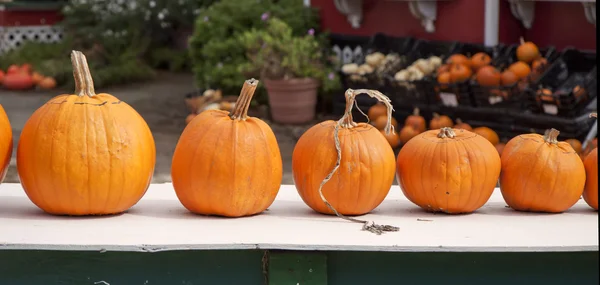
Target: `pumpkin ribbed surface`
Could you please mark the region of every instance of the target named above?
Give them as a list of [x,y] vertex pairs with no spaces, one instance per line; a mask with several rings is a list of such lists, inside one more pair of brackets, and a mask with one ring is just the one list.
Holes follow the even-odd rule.
[[586,171],[586,181],[583,196],[584,199],[587,204],[596,210],[598,210],[598,157],[597,148],[595,148],[586,156],[584,160],[584,164]]
[[400,186],[407,199],[427,211],[452,213],[453,214],[473,212],[485,204],[491,196],[495,188],[500,172],[500,157],[492,144],[482,137],[468,131],[459,129],[441,128],[443,129],[427,131],[417,136],[404,145],[397,158],[397,175]]

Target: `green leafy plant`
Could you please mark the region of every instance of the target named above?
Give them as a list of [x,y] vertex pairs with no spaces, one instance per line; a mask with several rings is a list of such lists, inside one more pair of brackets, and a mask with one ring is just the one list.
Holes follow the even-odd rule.
[[315,38],[313,29],[301,36],[294,36],[290,27],[287,23],[277,18],[268,19],[268,26],[264,29],[253,29],[240,35],[238,39],[246,51],[247,61],[238,67],[239,71],[247,77],[256,76],[271,79],[314,78],[320,80],[323,90],[327,92],[339,87],[339,81],[331,77],[335,74],[329,65],[321,47],[321,42]]
[[[198,88],[220,88],[227,94],[238,94],[240,83],[247,79],[239,70],[239,66],[247,62],[245,49],[240,42],[240,35],[253,28],[259,29],[266,27],[269,18],[276,17],[284,19],[290,27],[294,35],[304,35],[310,29],[319,27],[319,20],[317,11],[311,7],[305,7],[300,0],[222,0],[217,2],[200,12],[196,21],[194,33],[190,40],[190,55]],[[258,101],[264,101],[264,92],[257,92],[256,97]]]

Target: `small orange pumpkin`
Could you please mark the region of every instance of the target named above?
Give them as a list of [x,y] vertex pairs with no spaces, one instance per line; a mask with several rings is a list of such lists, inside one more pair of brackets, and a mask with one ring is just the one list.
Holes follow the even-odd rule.
[[525,79],[531,73],[531,69],[528,64],[525,63],[521,61],[517,61],[509,66],[508,70],[512,71],[517,77],[520,80]]
[[483,126],[484,127],[478,127],[474,129],[473,128],[473,132],[485,138],[493,144],[491,145],[495,145],[499,143],[499,137],[497,133],[491,129],[487,127]]
[[568,143],[556,141],[560,131],[552,129],[543,136],[536,134],[528,134],[520,135],[510,140],[506,145],[501,156],[502,164],[502,171],[500,177],[500,189],[506,203],[513,209],[520,211],[560,213],[566,211],[576,203],[583,194],[586,177],[585,169],[582,160]]
[[568,143],[571,145],[571,146],[578,154],[582,152],[582,144],[579,140],[575,139],[568,139],[564,141]]
[[453,123],[451,118],[445,115],[440,115],[437,113],[433,113],[433,117],[430,121],[429,126],[429,128],[433,130],[442,128],[443,127],[453,127]]
[[6,89],[13,90],[25,90],[30,89],[34,87],[34,83],[32,79],[31,75],[16,71],[18,72],[9,73],[5,75],[3,81],[3,85]]
[[55,88],[57,84],[54,78],[50,77],[46,77],[37,83],[37,84],[41,89],[46,90],[54,89]]
[[532,42],[525,42],[523,38],[521,36],[520,41],[520,45],[518,46],[516,51],[517,59],[522,62],[529,64],[533,62],[533,61],[541,56],[538,47]]
[[1,104],[0,105],[0,184],[6,176],[7,171],[12,155],[13,147],[12,128],[6,113]]
[[292,172],[296,188],[300,196],[307,205],[316,212],[327,214],[358,215],[366,214],[376,208],[386,197],[393,183],[395,171],[395,155],[390,145],[377,129],[367,123],[354,123],[350,112],[354,104],[355,96],[364,92],[386,104],[388,124],[384,131],[391,132],[392,128],[390,124],[392,108],[389,99],[379,92],[372,90],[356,90],[348,89],[346,93],[346,111],[344,116],[338,121],[329,120],[318,124],[307,130],[299,139],[294,149],[292,157]]
[[539,57],[532,62],[532,71],[538,73],[542,73],[546,68],[548,64],[548,63],[547,59],[543,57]]
[[387,109],[385,105],[381,103],[378,102],[369,108],[368,111],[367,115],[370,120],[374,120],[382,116],[386,116]]
[[473,129],[469,124],[465,123],[459,118],[456,119],[456,124],[454,126],[455,129],[461,129],[469,131],[472,131]]
[[501,85],[504,86],[511,86],[518,82],[519,81],[519,77],[513,72],[512,71],[507,69],[508,70],[504,70],[501,74]]
[[37,72],[33,72],[31,77],[32,77],[33,82],[37,85],[38,83],[44,79],[44,76]]
[[406,144],[408,141],[420,133],[412,127],[414,126],[409,125],[405,125],[401,130],[399,134],[399,139],[402,144]]
[[156,150],[152,134],[146,122],[130,105],[107,93],[96,94],[85,56],[80,52],[74,50],[71,54],[75,81],[75,93],[56,96],[36,110],[23,127],[17,149],[17,169],[22,186],[30,200],[37,206],[48,213],[62,215],[99,215],[121,213],[136,204],[146,192],[154,173]]
[[492,59],[489,55],[484,52],[478,52],[472,56],[470,60],[472,69],[476,71],[485,66],[487,66],[491,64]]
[[190,114],[188,116],[187,115],[185,120],[186,124],[186,125],[190,123],[197,115],[198,114],[192,113]]
[[[449,213],[453,214],[473,212],[485,204],[493,193],[499,177],[501,166],[500,158],[493,145],[480,136],[465,130],[453,129],[445,127],[439,130],[430,130],[420,134],[411,140],[402,147],[397,158],[397,177],[402,190],[407,199],[418,206],[428,211]],[[471,158],[466,162],[465,157]]]
[[446,60],[446,64],[450,65],[451,67],[449,68],[452,68],[452,65],[461,64],[465,66],[470,68],[471,64],[471,62],[469,58],[462,54],[453,54]]
[[272,204],[279,191],[283,173],[280,150],[274,134],[270,126],[260,119],[247,116],[248,108],[259,81],[252,79],[245,81],[233,111],[229,112],[216,109],[204,110],[186,126],[176,146],[173,157],[171,173],[174,188],[177,196],[182,205],[191,212],[204,215],[213,215],[229,217],[241,217],[261,213]]
[[445,71],[443,72],[438,74],[437,79],[438,83],[443,84],[447,84],[451,83],[451,78],[450,73],[449,71]]
[[[384,130],[388,122],[387,116],[379,116],[374,119],[372,123],[378,130]],[[390,121],[390,123],[396,130],[398,126],[398,123],[396,119],[392,117]]]
[[467,65],[463,64],[453,64],[450,69],[450,81],[453,83],[458,83],[463,82],[470,79],[472,75],[472,71]]
[[482,86],[491,87],[495,87],[500,85],[501,81],[501,75],[499,71],[495,68],[492,66],[487,65],[489,66],[484,66],[479,69],[476,74],[476,81]]
[[380,132],[386,139],[392,148],[397,148],[400,144],[400,136],[398,133],[394,132],[390,132],[388,133],[384,130],[380,130]]
[[413,113],[413,114],[408,116],[405,121],[405,126],[411,126],[420,133],[426,130],[426,122],[424,118],[420,115],[420,111],[419,108],[414,108]]

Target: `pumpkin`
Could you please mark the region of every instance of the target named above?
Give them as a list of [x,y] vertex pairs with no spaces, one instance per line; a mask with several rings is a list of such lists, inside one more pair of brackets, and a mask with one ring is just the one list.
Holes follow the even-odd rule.
[[516,52],[517,59],[522,62],[529,64],[533,62],[533,61],[541,56],[538,48],[534,43],[530,42],[525,42],[523,38],[521,36],[520,41],[520,45],[517,47]]
[[495,68],[492,66],[486,66],[482,67],[477,71],[476,76],[476,81],[477,81],[479,85],[489,87],[495,87],[500,85],[501,81],[501,75],[499,71]]
[[[385,128],[388,123],[388,121],[387,116],[379,116],[374,119],[372,123],[378,130],[382,130],[385,129]],[[392,117],[390,121],[389,119],[391,125],[396,129],[398,127],[398,123],[396,119]]]
[[386,117],[385,116],[387,111],[387,109],[385,105],[380,103],[376,103],[368,109],[367,115],[369,119],[374,120],[382,116]]
[[245,81],[233,111],[229,112],[216,109],[206,110],[197,115],[185,128],[176,146],[173,157],[171,172],[174,189],[179,200],[187,210],[198,214],[231,217],[249,216],[263,212],[272,204],[279,191],[283,173],[281,153],[276,138],[270,126],[260,119],[247,116],[249,106],[259,81],[253,78]]
[[499,155],[502,155],[502,153],[506,145],[505,143],[499,143],[495,145],[496,150],[498,151]]
[[445,72],[449,72],[450,65],[446,64],[445,64],[441,65],[441,66],[437,68],[436,72],[438,75]]
[[18,65],[12,64],[14,65],[10,65],[7,70],[6,74],[13,74],[18,73],[22,70],[21,69]]
[[532,66],[532,71],[538,73],[542,73],[545,69],[548,64],[548,62],[546,58],[541,57],[536,59],[532,62],[531,68]]
[[37,85],[37,84],[45,78],[44,76],[37,72],[33,72],[31,76],[32,78],[33,83]]
[[556,213],[564,212],[575,204],[583,193],[586,175],[583,163],[569,143],[556,141],[559,133],[556,129],[552,129],[543,136],[536,134],[524,134],[511,139],[506,145],[501,156],[502,168],[500,179],[500,189],[506,203],[513,209],[520,211],[545,212]]
[[509,66],[508,70],[512,71],[517,77],[520,80],[526,78],[531,72],[530,66],[525,63],[520,61],[517,61]]
[[418,108],[414,108],[413,113],[413,114],[408,116],[405,120],[405,126],[411,126],[420,133],[426,130],[426,122],[424,118],[420,114],[420,109]]
[[[594,148],[584,159],[583,161],[586,172],[586,180],[583,195],[584,201],[591,207],[596,210],[598,210],[598,161],[597,148]],[[597,113],[592,113],[589,117],[597,117]]]
[[575,97],[575,98],[579,99],[581,97],[585,97],[587,96],[587,92],[585,88],[579,85],[577,85],[573,88],[572,92]]
[[500,82],[502,86],[511,86],[513,85],[519,81],[519,77],[513,72],[512,71],[507,69],[508,70],[504,70],[501,74],[501,78]]
[[499,177],[501,165],[500,157],[492,144],[481,137],[469,131],[444,127],[439,130],[431,130],[420,134],[404,145],[400,151],[397,160],[397,178],[403,192],[407,199],[418,206],[428,211],[456,214],[473,212],[485,204],[493,193]]
[[6,113],[1,104],[0,105],[0,184],[6,176],[7,171],[12,155],[13,147],[12,128]]
[[437,113],[433,113],[433,117],[430,121],[429,126],[430,129],[439,129],[443,127],[453,127],[453,123],[450,117],[449,117],[445,115],[440,115]]
[[437,79],[438,83],[443,84],[447,84],[451,83],[451,79],[450,72],[443,72],[438,74]]
[[307,130],[299,139],[294,149],[292,157],[292,172],[296,188],[303,201],[314,211],[325,214],[333,214],[355,222],[365,223],[364,229],[377,233],[390,230],[394,232],[397,228],[388,226],[370,225],[365,221],[347,217],[345,215],[360,215],[368,213],[377,207],[387,195],[393,183],[395,171],[395,155],[389,144],[376,128],[366,123],[355,123],[352,118],[352,109],[357,94],[366,94],[377,99],[386,105],[388,111],[387,115],[388,123],[385,128],[385,132],[392,132],[391,117],[392,107],[388,98],[376,90],[357,90],[347,89],[346,94],[346,110],[344,116],[338,121],[329,120],[320,123]]
[[414,129],[414,127],[410,125],[407,125],[402,128],[399,134],[399,139],[402,144],[404,144],[408,142],[411,139],[420,133],[418,130]]
[[460,64],[470,68],[471,64],[471,62],[469,58],[464,55],[460,54],[453,54],[446,60],[446,64],[450,65],[451,67],[449,68],[452,68],[452,65]]
[[582,151],[580,155],[583,159],[584,158],[595,148],[597,148],[597,138],[596,138],[589,140],[586,146]]
[[76,87],[74,94],[65,94],[54,97],[35,111],[25,124],[22,130],[17,149],[17,171],[26,194],[33,203],[47,213],[61,215],[94,215],[113,214],[123,212],[138,202],[145,193],[150,183],[155,167],[155,146],[151,131],[142,117],[129,105],[110,94],[96,94],[85,56],[80,51],[72,51],[71,56]]
[[12,72],[14,73],[9,73],[5,75],[3,81],[3,85],[6,89],[13,90],[25,90],[30,89],[34,87],[34,83],[31,76],[25,73],[17,72]]
[[197,115],[198,114],[192,113],[190,114],[188,116],[187,115],[185,120],[186,124],[186,125],[190,123]]
[[470,79],[472,75],[472,71],[467,65],[461,64],[454,64],[450,69],[450,81],[453,83],[458,83],[463,82]]
[[384,130],[380,130],[380,132],[386,139],[392,148],[397,148],[400,144],[401,141],[398,133],[392,132],[386,133],[386,131]]
[[54,78],[50,77],[46,77],[39,81],[37,85],[42,89],[47,90],[53,89],[55,88],[57,84]]
[[472,56],[470,60],[471,64],[471,68],[476,71],[477,71],[483,67],[486,66],[490,65],[492,60],[490,56],[484,52],[478,52]]
[[454,128],[459,129],[468,130],[466,131],[471,131],[473,130],[471,126],[469,124],[465,123],[459,118],[456,119],[456,125],[455,123]]
[[473,132],[485,138],[493,144],[491,145],[495,145],[499,143],[499,137],[497,133],[491,129],[487,127],[483,126],[484,127],[478,127],[473,129]]
[[25,63],[18,68],[20,69],[19,72],[20,72],[28,74],[32,74],[33,70],[31,64]]
[[564,141],[568,143],[571,145],[571,146],[578,154],[582,152],[582,144],[579,140],[575,139],[568,139]]

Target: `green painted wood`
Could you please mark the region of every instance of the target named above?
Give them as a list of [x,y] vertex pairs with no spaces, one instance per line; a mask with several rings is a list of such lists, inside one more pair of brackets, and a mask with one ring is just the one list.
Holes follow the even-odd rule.
[[327,256],[325,252],[321,252],[275,251],[268,252],[268,285],[327,285]]
[[[270,252],[267,265],[271,284],[295,285],[303,280],[310,284],[346,285],[350,284],[387,285],[391,284],[414,285],[432,285],[449,284],[472,285],[542,284],[547,285],[598,285],[599,252],[527,253],[400,253],[378,252],[279,252]],[[45,251],[0,250],[0,285],[108,285],[187,285],[222,284],[265,285],[264,250],[178,251],[147,253],[114,252]],[[306,269],[316,269],[312,275],[305,276]],[[284,271],[291,268],[300,271],[293,274]],[[326,273],[323,267],[326,262]],[[108,283],[94,283],[101,281]]]

